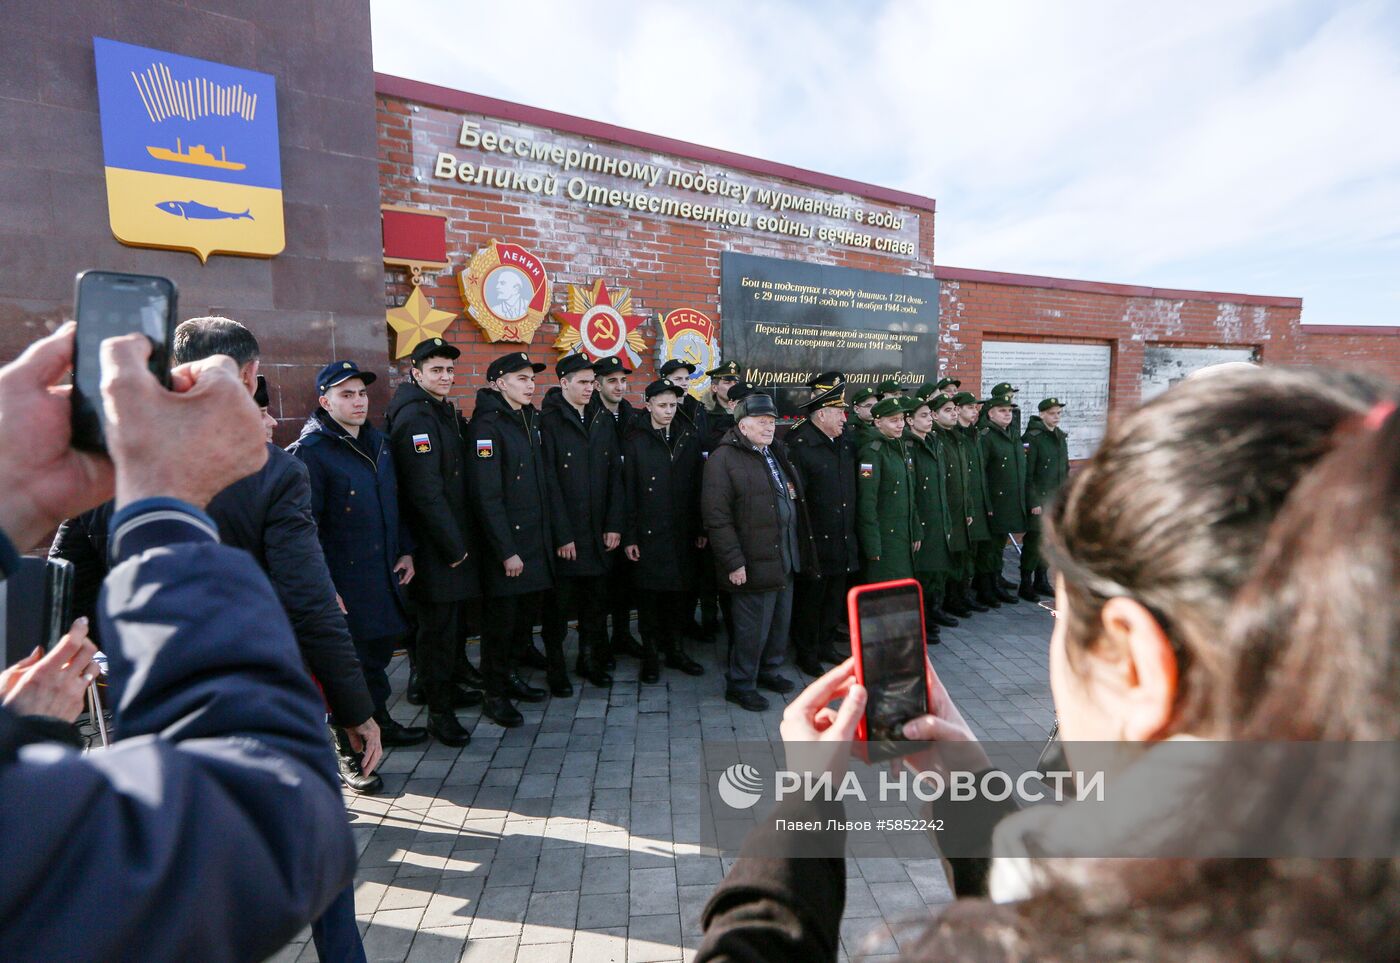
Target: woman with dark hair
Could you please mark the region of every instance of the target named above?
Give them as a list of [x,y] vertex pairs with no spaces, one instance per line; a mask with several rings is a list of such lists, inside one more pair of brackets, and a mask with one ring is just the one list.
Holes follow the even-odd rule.
[[[1233,603],[1258,560],[1271,524],[1300,480],[1335,448],[1351,448],[1349,429],[1375,405],[1380,386],[1360,378],[1257,368],[1186,382],[1111,426],[1094,458],[1074,477],[1050,512],[1047,542],[1059,577],[1050,677],[1065,740],[1122,742],[1124,760],[1110,780],[1127,778],[1147,744],[1173,738],[1314,738],[1312,731],[1347,738],[1395,737],[1397,609],[1394,463],[1389,493],[1367,504],[1326,494],[1296,499],[1290,513],[1354,511],[1353,527],[1368,526],[1370,552],[1357,556],[1357,543],[1334,542],[1332,578],[1370,589],[1373,609],[1337,609],[1343,594],[1294,593],[1286,604],[1252,585],[1255,615],[1314,600],[1316,606],[1251,627],[1229,619]],[[1372,949],[1396,942],[1394,864],[1349,865],[1273,860],[995,860],[992,872],[992,896],[1014,904],[956,903],[905,949],[912,958],[1232,958],[1290,957],[1319,946],[1318,958],[1373,958]],[[831,958],[845,889],[843,861],[807,859],[800,864],[801,887],[774,885],[784,860],[741,860],[707,906],[700,959],[744,958],[757,945],[763,958]],[[835,696],[863,704],[864,690],[837,667],[794,702],[783,720],[785,741],[846,741],[860,710],[837,714],[825,704]],[[934,714],[908,723],[910,739],[973,739],[945,692],[938,691]],[[1313,565],[1281,551],[1273,541],[1260,576],[1291,581],[1319,578]],[[997,841],[1015,846],[1017,821],[1037,819],[1040,840],[1073,805],[1013,816],[998,829]],[[1347,717],[1372,721],[1371,728],[1328,723],[1334,700],[1354,700]],[[1316,906],[1319,914],[1275,918],[1261,891],[1293,907]],[[1331,664],[1335,638],[1350,634],[1341,666]],[[1318,676],[1304,683],[1279,667],[1304,666]],[[1370,657],[1354,655],[1358,636],[1366,639]],[[1363,938],[1345,936],[1353,924]]]

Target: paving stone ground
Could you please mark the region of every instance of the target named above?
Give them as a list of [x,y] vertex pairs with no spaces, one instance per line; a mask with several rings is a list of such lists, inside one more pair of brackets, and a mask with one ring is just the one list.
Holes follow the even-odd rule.
[[[637,661],[620,657],[611,690],[575,681],[575,696],[521,707],[526,725],[508,731],[468,710],[459,714],[472,733],[471,745],[457,750],[435,743],[390,751],[381,767],[386,792],[376,797],[345,796],[360,856],[355,905],[370,961],[545,963],[636,963],[690,959],[700,941],[700,911],[727,867],[721,858],[699,855],[699,795],[673,786],[695,780],[701,739],[776,740],[784,699],[770,694],[771,709],[756,715],[725,702],[718,661],[722,643],[690,647],[707,672],[699,679],[666,669],[659,685],[640,685]],[[988,740],[1043,740],[1054,720],[1046,660],[1052,617],[1044,608],[1024,602],[975,616],[944,632],[944,644],[931,650],[934,666],[978,736]],[[951,898],[936,860],[848,859],[847,910],[841,927],[844,958],[878,959],[896,953],[895,925]],[[392,713],[400,722],[423,724],[422,711],[402,699],[409,667],[401,656],[391,665]],[[318,959],[307,930],[273,959],[281,961]],[[809,681],[789,665],[789,677]]]

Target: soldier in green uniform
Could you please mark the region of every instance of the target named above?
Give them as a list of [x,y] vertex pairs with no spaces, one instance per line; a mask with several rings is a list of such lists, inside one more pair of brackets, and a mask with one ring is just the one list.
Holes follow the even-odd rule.
[[878,401],[876,389],[868,386],[859,389],[851,396],[850,410],[853,417],[848,420],[846,430],[851,439],[858,447],[879,434],[873,429],[873,408]]
[[906,407],[901,399],[892,397],[880,400],[873,410],[875,428],[878,434],[864,442],[857,454],[857,532],[864,564],[863,577],[867,583],[914,577],[914,556],[920,549],[922,529],[915,503],[915,473],[912,458],[903,439]]
[[979,557],[975,577],[979,584],[979,591],[992,596],[1004,603],[1015,603],[1018,596],[1006,590],[999,580],[1007,537],[1012,533],[1026,531],[1025,482],[1025,453],[1019,437],[1011,429],[1013,403],[1009,396],[997,395],[986,401],[983,412],[988,424],[978,430],[983,451],[991,537]]
[[923,537],[914,561],[916,575],[923,589],[926,635],[926,644],[940,643],[940,626],[954,627],[959,623],[943,610],[943,593],[953,560],[949,546],[951,526],[945,490],[945,472],[940,448],[933,434],[934,419],[929,398],[915,398],[909,406],[906,441],[913,455],[916,479],[916,507],[923,529]]
[[1021,564],[1020,598],[1035,600],[1038,595],[1053,597],[1054,593],[1040,550],[1044,509],[1068,476],[1068,457],[1067,434],[1058,427],[1064,404],[1055,397],[1042,399],[1038,406],[1039,414],[1029,419],[1023,439],[1026,453],[1026,499],[1028,514]]
[[928,400],[934,417],[933,437],[944,471],[944,490],[949,520],[948,542],[950,561],[947,577],[944,584],[942,609],[951,615],[965,618],[973,614],[963,586],[962,573],[967,566],[969,549],[968,528],[972,520],[968,510],[966,456],[957,436],[958,410],[951,397],[940,392]]
[[986,474],[982,449],[977,432],[978,400],[971,392],[961,391],[952,397],[958,412],[958,427],[954,429],[954,434],[963,450],[966,474],[965,493],[967,514],[972,520],[968,525],[969,548],[962,574],[963,583],[968,607],[975,612],[983,612],[1000,605],[995,597],[974,588],[977,561],[992,536],[988,522],[988,503],[986,493]]
[[902,397],[905,390],[903,386],[898,379],[890,378],[882,381],[876,386],[877,397],[881,399],[888,397]]
[[945,394],[950,398],[961,389],[961,381],[951,377],[944,377],[937,382],[935,386],[936,391]]

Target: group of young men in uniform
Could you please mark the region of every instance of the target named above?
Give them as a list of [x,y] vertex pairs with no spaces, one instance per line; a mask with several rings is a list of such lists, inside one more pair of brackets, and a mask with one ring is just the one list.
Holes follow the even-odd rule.
[[[923,587],[928,643],[939,642],[939,628],[957,626],[957,619],[1022,600],[1033,601],[1054,595],[1040,550],[1044,508],[1068,475],[1067,435],[1058,427],[1064,405],[1057,397],[1044,398],[1022,433],[1013,385],[999,383],[985,400],[963,390],[957,378],[926,383],[910,395],[893,379],[853,394],[850,432],[857,451],[857,526],[862,555],[862,580],[866,583],[916,577]],[[1003,556],[1009,537],[1022,532],[1019,584],[1002,577]]]

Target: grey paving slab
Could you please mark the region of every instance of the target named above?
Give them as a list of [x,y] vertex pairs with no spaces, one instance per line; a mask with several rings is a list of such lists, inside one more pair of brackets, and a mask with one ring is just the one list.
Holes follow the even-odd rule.
[[[698,947],[700,912],[731,860],[698,855],[702,743],[776,740],[785,698],[772,697],[769,711],[751,715],[722,700],[721,644],[688,647],[707,672],[699,679],[667,671],[659,685],[640,685],[635,661],[621,657],[612,690],[577,684],[575,697],[521,708],[527,724],[509,731],[481,719],[478,709],[459,713],[474,739],[461,750],[435,744],[389,750],[382,767],[387,791],[378,797],[345,796],[360,856],[355,906],[371,961],[599,961],[653,963],[684,959]],[[1053,621],[1043,608],[1022,603],[962,621],[930,655],[936,669],[975,730],[984,738],[1043,739],[1053,721],[1046,648]],[[847,913],[842,923],[841,959],[877,958],[896,953],[905,923],[952,897],[937,860],[873,858],[848,859]],[[408,668],[401,656],[391,664],[391,712],[401,723],[422,725],[424,713],[402,699]],[[273,959],[317,959],[305,930]]]

